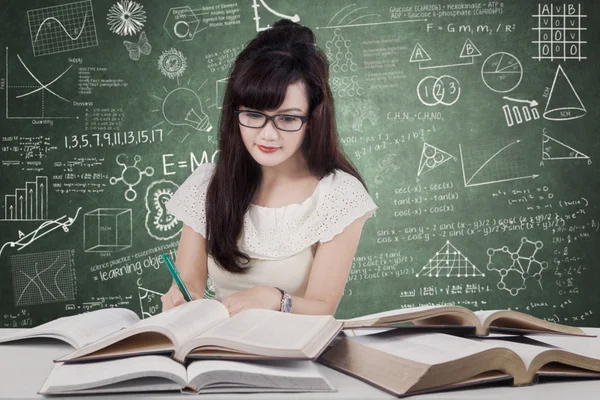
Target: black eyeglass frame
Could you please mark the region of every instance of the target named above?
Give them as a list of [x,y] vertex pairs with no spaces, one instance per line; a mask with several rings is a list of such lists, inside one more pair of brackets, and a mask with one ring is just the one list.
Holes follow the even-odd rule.
[[[278,114],[271,116],[269,116],[261,112],[252,110],[234,110],[234,114],[238,121],[241,125],[249,128],[260,129],[264,127],[271,119],[277,129],[282,131],[289,132],[296,132],[302,129],[302,128],[309,118],[309,116],[301,116],[290,114]],[[244,112],[249,113],[254,113],[262,115],[265,117],[265,121],[263,125],[259,127],[245,125],[241,122],[239,118],[239,114]],[[293,130],[283,129],[278,126],[274,118],[284,116],[298,118],[302,121],[301,125],[297,130]]]

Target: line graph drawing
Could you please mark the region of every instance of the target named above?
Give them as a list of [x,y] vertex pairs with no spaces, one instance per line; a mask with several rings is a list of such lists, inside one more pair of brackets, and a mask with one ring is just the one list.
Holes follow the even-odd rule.
[[17,247],[17,251],[21,250],[40,238],[53,231],[61,227],[64,232],[69,232],[69,227],[74,223],[82,207],[79,207],[76,212],[74,217],[68,217],[64,215],[58,219],[46,221],[33,231],[26,235],[19,231],[19,239],[16,241],[9,241],[3,244],[0,248],[0,256],[6,246]]
[[447,240],[445,244],[416,275],[416,277],[422,276],[435,277],[442,275],[446,277],[454,276],[459,277],[478,277],[476,276],[484,277],[485,275],[465,256],[454,246]]
[[587,111],[573,85],[565,73],[561,65],[558,65],[553,81],[543,115],[545,119],[558,121],[569,120],[579,118],[585,115]]
[[557,160],[580,159],[590,159],[587,155],[546,134],[543,134],[542,147],[542,160]]
[[463,175],[463,182],[466,187],[470,187],[526,179],[535,179],[540,175],[532,174],[528,175],[524,168],[527,158],[523,151],[521,146],[517,145],[522,141],[518,140],[505,144],[504,140],[497,140],[495,141],[472,145],[464,147],[459,144],[459,148]]
[[33,51],[35,57],[97,46],[98,42],[91,0],[77,2],[29,10],[27,14]]
[[15,305],[20,306],[51,303],[74,300],[75,295],[74,270],[74,261],[70,250],[62,250],[52,252],[15,255],[11,257],[13,284],[13,289]]
[[[378,25],[396,24],[401,23],[427,21],[427,19],[413,19],[405,20],[383,21],[378,20],[381,14],[374,13],[370,13],[367,11],[360,11],[365,10],[369,7],[348,8],[356,6],[356,4],[351,4],[342,8],[334,14],[326,26],[316,27],[316,29],[330,29],[354,27],[360,27]],[[375,18],[376,20],[371,22],[358,21],[364,18]]]
[[271,25],[267,24],[266,26],[261,26],[260,21],[261,17],[259,15],[259,8],[262,6],[266,10],[275,16],[281,18],[290,20],[294,22],[299,22],[300,18],[298,14],[294,14],[293,16],[288,15],[278,12],[267,5],[264,0],[253,0],[252,8],[254,9],[254,18],[255,22],[256,32],[260,32],[269,29]]
[[[72,105],[72,101],[57,93],[55,89],[51,88],[51,85],[57,85],[61,78],[72,68],[73,64],[68,67],[61,73],[48,83],[42,83],[17,53],[17,58],[21,66],[29,75],[28,79],[32,78],[36,84],[25,85],[21,84],[14,85],[9,82],[9,71],[10,67],[9,58],[9,49],[7,45],[5,49],[5,57],[6,64],[5,75],[6,119],[78,119],[78,117],[57,116],[47,115],[46,110],[53,106],[54,109],[57,104],[50,102],[50,98],[45,97],[46,92],[54,98],[60,99],[59,105],[66,103]],[[14,68],[11,72],[11,77],[17,72]],[[19,111],[12,111],[15,109]]]
[[48,176],[36,176],[35,181],[26,181],[25,186],[14,190],[14,194],[4,194],[4,217],[0,220],[11,221],[35,221],[48,219]]
[[468,59],[468,61],[453,64],[435,65],[423,65],[422,63],[432,60],[428,53],[424,49],[421,44],[417,42],[411,54],[409,61],[411,63],[417,62],[420,70],[452,67],[459,66],[473,65],[476,57],[483,55],[468,37],[464,42],[459,58],[462,59]]
[[447,161],[451,159],[455,159],[455,157],[448,153],[440,149],[425,142],[423,147],[418,170],[417,177],[419,177],[432,170],[438,167]]

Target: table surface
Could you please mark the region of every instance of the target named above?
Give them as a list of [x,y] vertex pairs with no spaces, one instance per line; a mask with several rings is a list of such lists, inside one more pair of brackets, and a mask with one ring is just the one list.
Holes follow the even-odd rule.
[[[0,344],[0,399],[33,399],[46,398],[37,393],[52,368],[53,360],[71,351],[72,347],[59,341],[50,339],[37,339]],[[505,399],[510,396],[511,400],[529,399],[560,400],[571,398],[578,399],[600,399],[600,380],[567,380],[540,383],[529,386],[514,387],[505,385],[474,387],[467,389],[410,396],[409,399]],[[357,399],[391,399],[395,397],[361,381],[319,364],[319,369],[338,390],[333,393],[268,393],[246,394],[203,394],[201,399]],[[120,394],[102,395],[86,395],[84,399],[183,399],[182,394],[178,392],[159,393]],[[0,329],[0,336],[13,330],[7,329]],[[74,398],[73,395],[62,398]]]

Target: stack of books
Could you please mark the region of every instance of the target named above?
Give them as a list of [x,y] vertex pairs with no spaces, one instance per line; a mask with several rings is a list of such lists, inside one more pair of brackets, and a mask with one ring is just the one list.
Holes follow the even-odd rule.
[[64,341],[74,346],[74,351],[56,360],[53,368],[40,390],[39,394],[68,394],[167,391],[177,391],[197,393],[268,392],[330,392],[336,390],[319,370],[315,361],[342,329],[342,323],[332,316],[320,315],[310,316],[289,314],[268,310],[247,310],[230,317],[226,308],[216,300],[199,299],[141,321],[136,314],[126,309],[105,309],[58,319],[31,329],[20,330],[12,335],[0,338],[0,342],[4,342],[39,337],[49,337]]
[[128,309],[105,309],[63,318],[0,338],[0,342],[39,337],[57,338],[71,344],[75,350],[58,359],[39,392],[43,394],[67,394],[166,391],[178,391],[196,393],[243,392],[331,392],[337,390],[321,373],[316,362],[347,374],[397,396],[402,396],[496,382],[517,386],[533,384],[547,377],[600,378],[600,342],[595,331],[553,323],[517,311],[503,310],[474,312],[458,306],[438,306],[401,309],[344,320],[328,316],[287,314],[268,310],[246,310],[230,318],[225,306],[214,300],[196,300],[144,320]]
[[499,310],[473,312],[460,306],[435,306],[395,310],[345,320],[343,332],[320,357],[320,362],[400,397],[429,392],[435,392],[501,381],[513,386],[530,385],[547,378],[600,378],[600,341],[597,337],[597,329],[585,329],[553,323],[517,311]]

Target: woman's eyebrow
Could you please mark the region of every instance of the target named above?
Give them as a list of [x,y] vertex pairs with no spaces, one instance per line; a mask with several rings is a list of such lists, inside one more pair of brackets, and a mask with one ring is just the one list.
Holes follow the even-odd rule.
[[289,108],[285,109],[279,110],[276,112],[283,113],[293,111],[297,111],[301,113],[304,112],[301,109],[297,108]]

